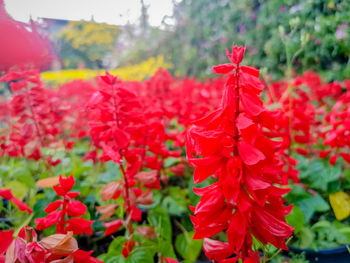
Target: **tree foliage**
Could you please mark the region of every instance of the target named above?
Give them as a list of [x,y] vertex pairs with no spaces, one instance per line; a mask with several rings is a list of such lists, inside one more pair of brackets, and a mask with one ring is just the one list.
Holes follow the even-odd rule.
[[64,61],[64,66],[68,67],[75,66],[82,60],[88,67],[101,67],[103,58],[106,54],[114,50],[116,39],[120,33],[119,27],[113,25],[109,25],[105,23],[100,23],[80,21],[70,21],[62,30],[59,35],[59,39],[61,40],[61,45],[60,49],[61,55]]

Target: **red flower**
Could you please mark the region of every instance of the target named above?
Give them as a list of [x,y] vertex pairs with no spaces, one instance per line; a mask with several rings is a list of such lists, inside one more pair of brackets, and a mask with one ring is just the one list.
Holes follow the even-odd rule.
[[142,213],[140,209],[136,206],[131,206],[131,217],[134,222],[139,222],[141,219]]
[[86,212],[87,207],[79,201],[70,201],[68,204],[67,208],[67,212],[68,216],[74,217],[78,217],[84,215]]
[[123,258],[127,258],[132,250],[135,244],[136,243],[132,240],[127,241],[125,242],[122,250],[122,255],[125,257]]
[[57,195],[62,197],[62,200],[57,200],[48,205],[48,206],[43,210],[49,214],[43,218],[36,218],[35,221],[38,230],[42,230],[50,227],[56,224],[56,229],[57,233],[67,233],[67,231],[72,231],[76,235],[83,234],[92,234],[91,226],[94,221],[89,221],[82,218],[73,218],[66,220],[66,216],[73,217],[80,217],[86,213],[87,207],[79,201],[71,200],[76,197],[80,194],[77,192],[70,192],[74,185],[75,181],[73,175],[65,178],[60,175],[59,180],[59,184],[53,187]]
[[74,262],[77,263],[103,263],[103,262],[91,256],[91,253],[92,255],[93,251],[88,251],[78,250],[73,253],[74,258]]
[[231,55],[227,49],[226,48],[226,53],[230,60],[233,64],[240,64],[243,59],[246,48],[246,45],[245,47],[241,46],[234,45],[234,43],[233,43],[232,47],[232,51]]
[[[283,216],[290,212],[290,207],[284,207],[282,197],[288,190],[278,188],[274,184],[281,184],[284,174],[284,168],[278,158],[280,145],[266,137],[267,130],[273,132],[275,120],[273,115],[264,108],[260,96],[263,87],[258,78],[259,72],[253,68],[239,65],[244,56],[245,48],[233,46],[231,55],[227,50],[228,57],[234,65],[226,64],[214,67],[214,71],[221,74],[235,70],[228,77],[220,106],[215,110],[204,117],[194,122],[187,135],[187,155],[190,165],[196,167],[194,174],[194,182],[199,183],[211,176],[218,178],[216,183],[201,189],[194,189],[195,193],[201,196],[199,203],[192,210],[194,215],[191,219],[194,225],[195,234],[193,238],[208,238],[226,230],[228,243],[208,239],[204,240],[204,250],[209,259],[221,262],[235,262],[240,258],[245,262],[258,262],[259,258],[258,254],[252,250],[252,234],[264,244],[270,243],[279,248],[286,249],[285,240],[293,233],[293,228],[287,224]],[[237,256],[228,259],[232,255]]]
[[123,224],[123,220],[119,220],[121,219],[113,221],[112,222],[104,223],[103,224],[104,227],[106,227],[106,230],[104,235],[107,236],[119,230],[120,228]]
[[58,186],[54,186],[53,188],[56,192],[57,195],[62,196],[66,195],[72,188],[74,186],[75,182],[73,175],[68,176],[70,177],[65,178],[60,175],[59,180],[60,185]]
[[68,220],[67,223],[66,231],[73,231],[74,235],[86,234],[91,235],[92,233],[91,225],[95,222],[94,221],[90,221],[82,218],[72,218]]
[[58,221],[61,217],[62,213],[62,211],[52,211],[54,212],[50,212],[45,218],[36,218],[35,220],[35,224],[37,225],[36,229],[39,230],[43,230],[50,227],[58,222]]

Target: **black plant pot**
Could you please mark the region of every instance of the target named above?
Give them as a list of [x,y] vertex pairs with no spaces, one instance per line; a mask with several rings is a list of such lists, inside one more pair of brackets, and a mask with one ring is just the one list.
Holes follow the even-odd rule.
[[350,253],[345,245],[341,246],[340,246],[332,248],[328,248],[316,250],[306,249],[302,249],[293,247],[289,247],[290,251],[296,253],[305,253],[306,259],[310,261],[310,263],[334,263],[349,263],[350,261]]

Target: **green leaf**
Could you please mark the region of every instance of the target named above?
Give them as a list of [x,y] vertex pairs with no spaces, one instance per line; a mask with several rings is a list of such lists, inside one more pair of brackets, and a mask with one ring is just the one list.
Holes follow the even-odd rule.
[[348,226],[344,226],[344,227],[338,230],[341,235],[341,237],[337,237],[337,241],[341,244],[350,244],[350,227]]
[[202,188],[210,185],[210,179],[206,179],[206,180],[198,184],[194,184],[193,178],[192,176],[188,183],[188,195],[190,200],[190,204],[193,206],[194,206],[199,202],[200,198],[200,196],[198,196],[194,193],[193,188],[193,187],[198,188]]
[[10,181],[12,182],[8,182],[4,187],[5,188],[10,188],[12,191],[13,195],[17,197],[18,199],[23,200],[23,199],[26,195],[28,190],[28,187],[26,185],[19,181]]
[[108,257],[108,256],[102,261],[105,263],[124,263],[125,261],[124,257],[121,255],[120,256],[116,256]]
[[146,263],[151,263],[155,262],[153,260],[154,254],[149,250],[145,247],[134,247],[134,248],[130,254],[126,259],[125,262],[128,263],[141,263],[139,262]]
[[299,232],[304,225],[305,220],[304,215],[298,206],[294,205],[293,208],[293,209],[290,214],[289,214],[285,217],[287,221],[288,225],[289,224],[295,228],[294,232]]
[[163,257],[167,257],[171,258],[176,259],[176,256],[171,242],[167,241],[160,241],[159,244],[159,251],[162,256]]
[[44,217],[48,214],[43,210],[47,207],[46,206],[50,204],[50,201],[46,199],[40,199],[36,201],[33,207],[34,217],[37,218],[42,217]]
[[148,214],[148,222],[156,228],[156,232],[159,234],[160,238],[164,239],[168,241],[171,241],[172,233],[172,228],[169,216],[165,209],[158,207],[151,209]]
[[24,177],[31,176],[31,173],[29,169],[25,167],[18,167],[13,169],[12,169],[9,174],[9,176],[13,179],[18,179],[23,177],[24,175]]
[[331,223],[330,222],[325,220],[322,220],[318,222],[313,225],[312,225],[311,229],[315,230],[313,231],[318,231],[322,229],[329,229],[331,227]]
[[305,227],[304,226],[301,230],[300,235],[300,248],[305,249],[305,248],[309,248],[312,244],[314,240],[314,234],[309,228]]
[[20,231],[20,230],[26,226],[28,226],[33,217],[33,214],[30,214],[21,224],[16,230],[14,234],[14,236],[17,236]]
[[179,162],[179,158],[169,157],[165,159],[164,162],[164,167],[166,168],[170,167]]
[[328,204],[319,194],[313,195],[309,194],[311,195],[307,198],[297,201],[296,204],[300,209],[303,213],[305,218],[305,222],[309,222],[315,212],[325,212],[329,210],[331,208]]
[[187,212],[187,203],[186,199],[187,191],[184,189],[179,188],[181,187],[170,187],[169,190],[169,196],[165,197],[162,202],[161,207],[165,209],[169,214],[180,216]]
[[200,253],[202,246],[202,241],[200,240],[192,239],[194,232],[184,232],[176,237],[175,244],[176,249],[181,256],[186,260],[193,262],[197,259]]
[[11,167],[10,169],[10,166],[2,165],[0,165],[0,173],[3,175],[9,171],[10,171]]
[[127,240],[124,236],[118,236],[111,242],[108,248],[108,255],[121,255],[124,244]]
[[121,177],[119,165],[112,162],[107,162],[106,165],[106,171],[102,173],[99,173],[98,177],[97,182],[103,184],[108,183],[112,181],[114,181],[120,178]]
[[336,166],[331,166],[326,162],[319,159],[316,159],[310,162],[306,161],[305,159],[301,159],[300,163],[298,165],[298,170],[300,171],[299,175],[300,179],[302,179],[307,182],[307,183],[311,188],[326,191],[328,188],[328,184],[337,180],[338,180],[341,174],[341,165],[339,162]]

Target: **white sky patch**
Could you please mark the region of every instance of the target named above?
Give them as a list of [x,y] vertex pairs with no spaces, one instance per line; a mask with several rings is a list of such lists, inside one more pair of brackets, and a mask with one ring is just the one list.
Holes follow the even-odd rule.
[[[104,22],[116,25],[125,25],[127,22],[134,23],[138,22],[141,12],[141,0],[5,0],[5,8],[10,15],[16,20],[24,22],[28,22],[31,16],[34,21],[41,17],[70,20],[85,20],[89,21],[93,17],[96,22]],[[148,11],[149,19],[149,23],[153,26],[160,26],[164,16],[172,16],[173,8],[172,0],[145,0],[146,5],[149,5]]]

